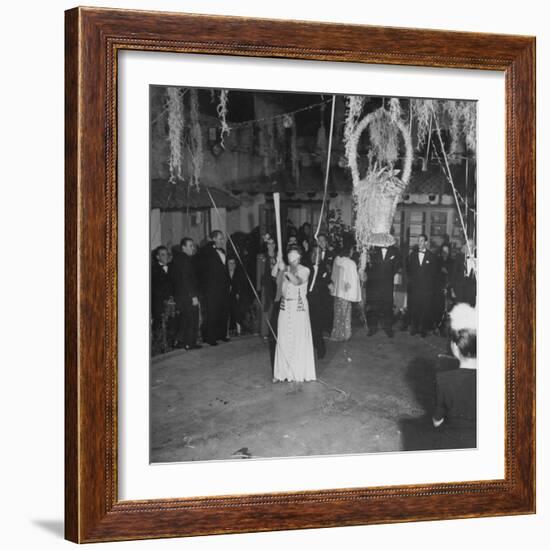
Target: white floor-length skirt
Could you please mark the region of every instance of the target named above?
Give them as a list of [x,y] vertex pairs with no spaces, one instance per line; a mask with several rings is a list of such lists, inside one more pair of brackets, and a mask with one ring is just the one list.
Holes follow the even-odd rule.
[[286,299],[282,298],[278,321],[278,331],[274,367],[274,379],[280,381],[311,381],[316,379],[313,344],[307,299],[303,298],[297,299]]

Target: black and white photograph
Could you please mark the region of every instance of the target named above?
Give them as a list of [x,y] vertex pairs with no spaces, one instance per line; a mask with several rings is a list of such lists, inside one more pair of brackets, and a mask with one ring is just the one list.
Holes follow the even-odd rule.
[[389,97],[185,87],[156,84],[149,87],[150,159],[150,227],[148,249],[150,264],[150,463],[164,463],[467,449],[477,448],[477,218],[477,102],[458,98]]

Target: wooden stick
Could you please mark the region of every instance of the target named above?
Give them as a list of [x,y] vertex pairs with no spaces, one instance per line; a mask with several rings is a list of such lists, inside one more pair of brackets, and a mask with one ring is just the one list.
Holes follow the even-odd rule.
[[277,245],[278,253],[277,255],[278,261],[282,261],[283,257],[281,229],[280,208],[280,193],[276,192],[273,194],[274,208],[275,211],[276,229]]

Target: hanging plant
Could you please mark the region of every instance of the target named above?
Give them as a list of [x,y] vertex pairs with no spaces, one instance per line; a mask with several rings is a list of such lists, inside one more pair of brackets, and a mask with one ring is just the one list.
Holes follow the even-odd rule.
[[277,144],[275,151],[277,151],[277,158],[276,160],[278,169],[284,165],[285,161],[286,139],[286,133],[284,125],[283,117],[277,117],[275,120],[275,137]]
[[299,159],[297,143],[297,134],[296,121],[293,115],[293,120],[291,128],[291,159],[292,173],[294,181],[296,186],[298,186],[299,172]]
[[354,174],[354,167],[357,167],[354,161],[358,145],[358,140],[361,134],[356,134],[355,130],[361,114],[365,100],[365,98],[361,96],[347,96],[346,101],[346,116],[344,128],[344,137],[345,153],[348,165],[352,171],[352,175],[358,179],[358,174]]
[[468,149],[475,152],[477,144],[477,106],[475,102],[471,101],[464,101],[462,107],[463,127],[463,131],[465,138],[465,143]]
[[183,160],[184,162],[182,143],[183,138],[184,118],[183,103],[178,88],[171,87],[167,89],[168,130],[168,139],[170,146],[170,152],[169,165],[170,175],[169,182],[175,184],[178,180],[183,180]]
[[258,143],[259,154],[262,160],[263,172],[265,175],[269,175],[270,171],[270,163],[272,152],[271,146],[272,146],[274,140],[273,135],[273,125],[269,119],[258,123],[258,137],[259,145]]
[[270,170],[275,172],[276,168],[277,160],[275,155],[277,150],[277,126],[276,119],[272,119],[269,122],[269,139],[270,137],[269,146]]
[[325,108],[326,104],[322,104],[320,111],[320,125],[317,133],[316,146],[318,154],[323,155],[326,153],[328,144],[326,131],[325,124]]
[[189,144],[190,154],[191,158],[192,172],[191,184],[198,188],[200,180],[200,175],[203,164],[203,153],[202,132],[199,117],[198,89],[190,89],[190,121],[191,125],[190,129]]
[[431,127],[430,122],[432,115],[432,110],[434,107],[434,100],[416,99],[411,99],[410,104],[410,108],[412,112],[412,116],[416,121],[416,150],[420,150],[425,143]]
[[376,111],[368,127],[371,147],[373,148],[375,156],[379,162],[392,165],[397,161],[399,153],[398,129],[394,112],[393,114],[384,108],[381,108]]
[[477,142],[476,127],[476,103],[472,101],[438,100],[411,99],[411,110],[417,126],[417,151],[425,144],[431,127],[430,122],[432,115],[437,117],[441,127],[447,130],[450,139],[449,150],[451,157],[464,151],[464,147],[475,152]]
[[228,90],[220,90],[219,101],[217,108],[217,113],[220,120],[221,127],[220,140],[220,145],[225,149],[224,142],[224,137],[230,133],[230,129],[228,125],[226,120],[227,114]]

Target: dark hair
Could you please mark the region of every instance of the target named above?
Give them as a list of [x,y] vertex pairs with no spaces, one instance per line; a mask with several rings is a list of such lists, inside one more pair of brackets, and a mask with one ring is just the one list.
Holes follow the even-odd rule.
[[180,243],[180,247],[183,247],[188,245],[188,242],[193,242],[193,239],[189,237],[185,237],[181,239]]
[[214,240],[217,236],[218,235],[222,235],[223,237],[223,232],[220,230],[213,230],[209,235],[210,240]]
[[159,253],[162,250],[166,250],[168,253],[168,250],[166,246],[162,245],[158,246],[153,250],[153,255],[156,257]]
[[294,251],[298,252],[301,258],[303,255],[303,251],[301,247],[297,245],[290,245],[287,249],[287,256],[290,252]]
[[[268,241],[263,241],[260,248],[260,253],[267,255],[269,250],[268,249]],[[269,240],[273,242],[275,253],[277,250],[277,243],[275,239],[271,235]]]
[[297,238],[298,232],[295,226],[293,225],[290,226],[289,225],[287,229],[288,237],[292,236],[296,236]]
[[354,244],[350,242],[346,243],[343,243],[343,244],[340,250],[340,254],[338,255],[345,257],[351,257],[353,253]]
[[418,235],[418,238],[423,237],[426,242],[428,242],[428,238],[426,234],[424,233],[422,233]]
[[475,330],[468,329],[453,330],[450,331],[450,338],[451,342],[455,343],[461,355],[465,358],[476,358],[477,354],[477,334]]

